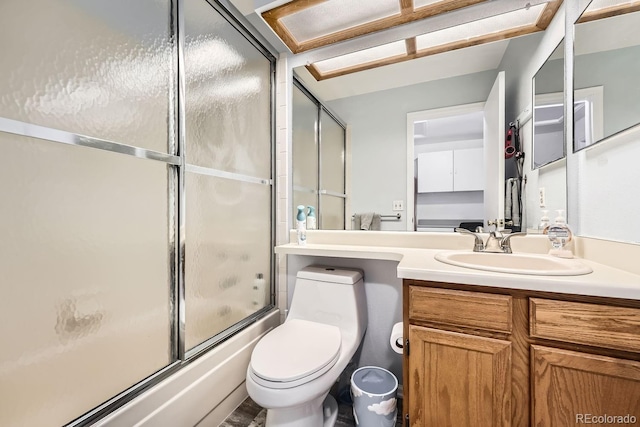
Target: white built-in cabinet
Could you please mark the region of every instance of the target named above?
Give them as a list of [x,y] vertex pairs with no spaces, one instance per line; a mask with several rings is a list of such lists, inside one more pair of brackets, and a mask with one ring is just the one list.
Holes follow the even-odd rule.
[[419,153],[417,159],[418,178],[417,189],[418,193],[443,192],[468,191],[484,191],[483,148],[473,148]]

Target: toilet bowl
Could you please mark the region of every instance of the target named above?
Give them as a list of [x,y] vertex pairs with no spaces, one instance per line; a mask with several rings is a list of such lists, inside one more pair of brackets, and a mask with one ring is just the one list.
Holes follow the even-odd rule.
[[328,393],[360,345],[367,323],[366,300],[362,272],[356,269],[346,269],[318,266],[309,266],[298,272],[289,314],[284,323],[265,335],[254,348],[247,372],[246,384],[249,395],[259,405],[267,409],[266,427],[333,427],[337,414],[337,405]]

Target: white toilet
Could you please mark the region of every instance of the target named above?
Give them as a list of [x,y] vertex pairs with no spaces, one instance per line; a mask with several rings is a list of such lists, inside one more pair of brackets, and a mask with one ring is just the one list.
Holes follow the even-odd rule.
[[249,395],[257,404],[267,409],[266,427],[333,427],[337,416],[337,403],[328,393],[350,360],[360,344],[367,325],[367,307],[362,272],[355,269],[345,269],[317,266],[310,266],[299,271],[288,316],[284,323],[267,334],[259,341],[253,351],[247,373],[246,384]]

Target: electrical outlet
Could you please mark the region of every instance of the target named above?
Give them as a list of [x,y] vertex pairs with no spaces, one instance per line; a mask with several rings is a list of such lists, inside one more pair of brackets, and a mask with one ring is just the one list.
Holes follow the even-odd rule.
[[403,211],[403,201],[401,200],[397,200],[393,201],[393,211]]
[[539,207],[543,208],[546,207],[546,200],[545,193],[545,189],[544,187],[540,187],[539,190]]

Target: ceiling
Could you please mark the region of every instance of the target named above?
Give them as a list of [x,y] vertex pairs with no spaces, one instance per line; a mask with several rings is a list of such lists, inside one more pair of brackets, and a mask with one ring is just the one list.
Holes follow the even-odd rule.
[[[308,89],[324,101],[451,77],[496,69],[500,63],[509,43],[509,38],[544,30],[560,7],[562,0],[229,0],[279,52],[286,55],[289,64]],[[290,27],[285,29],[300,39],[292,43],[289,36],[283,36],[282,29],[274,28],[274,17],[264,19],[266,14],[283,10],[284,23]],[[390,2],[395,3],[397,10],[410,10],[409,17],[385,16],[384,7],[389,7]],[[608,0],[593,0],[592,6],[608,7],[609,3],[633,3],[636,9],[638,1]],[[381,46],[389,46],[390,59],[368,54]],[[334,18],[341,7],[352,8],[347,17]],[[351,57],[365,58],[364,66],[349,62]],[[424,13],[425,8],[437,9],[444,4],[450,4],[437,13]],[[311,13],[314,7],[324,8],[329,19],[323,19],[323,13]],[[512,19],[514,13],[519,14],[534,11],[528,18],[522,15],[520,21]],[[291,20],[299,11],[303,18],[298,24]],[[416,50],[412,55],[407,52],[412,42]],[[376,7],[383,11],[376,15],[369,10]],[[405,49],[404,53],[394,55],[393,49]],[[527,19],[533,19],[534,25],[522,25]],[[331,63],[338,64],[337,74],[331,68]],[[483,36],[483,31],[490,26],[492,32]],[[370,21],[376,23],[371,31]],[[430,40],[435,47],[426,45]],[[340,63],[348,69],[340,69]],[[415,13],[422,10],[421,15]]]
[[[510,38],[545,30],[558,9],[562,0],[545,0],[536,4],[527,3],[525,7],[501,12],[489,8],[487,16],[469,16],[465,18],[455,13],[485,4],[494,5],[486,0],[294,0],[263,12],[260,15],[294,54],[352,39],[368,34],[378,34],[392,28],[409,23],[418,23],[422,30],[417,34],[401,37],[389,42],[306,64],[308,71],[319,81],[369,69],[468,47]],[[430,18],[448,16],[452,20],[445,28],[432,28],[429,24]]]
[[[349,3],[358,6],[365,18],[359,18],[358,13],[353,14],[356,21],[366,19],[366,5],[390,1],[388,0],[276,0],[229,0],[280,53],[287,54],[290,65],[295,69],[296,74],[312,92],[325,101],[450,77],[497,69],[508,45],[508,40],[501,36],[494,43],[470,43],[470,48],[462,44],[437,54],[405,56],[400,60],[387,65],[370,67],[323,80],[313,70],[315,64],[332,61],[339,57],[374,49],[379,46],[400,41],[405,45],[405,40],[414,39],[424,34],[448,31],[464,22],[472,22],[538,6],[543,9],[549,4],[559,5],[561,0],[468,0],[412,0],[391,0],[405,4],[453,3],[467,6],[433,16],[412,20],[370,33],[360,35],[310,49],[304,49],[296,53],[282,41],[261,15],[266,11],[292,4],[305,3],[321,5],[332,4],[345,5]],[[318,28],[308,31],[309,34],[320,34]]]

